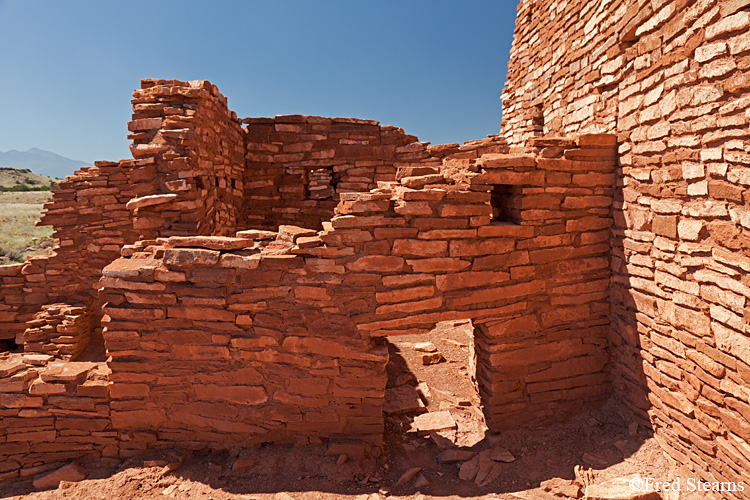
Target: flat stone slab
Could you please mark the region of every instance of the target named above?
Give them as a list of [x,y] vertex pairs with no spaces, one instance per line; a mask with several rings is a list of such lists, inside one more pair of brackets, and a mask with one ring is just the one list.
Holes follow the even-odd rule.
[[536,158],[532,155],[510,154],[496,154],[485,154],[475,162],[481,167],[487,169],[513,167],[532,167],[536,165]]
[[29,390],[29,395],[46,395],[63,394],[66,392],[66,388],[64,384],[47,383],[39,379],[37,379],[30,385]]
[[385,390],[385,398],[383,408],[383,412],[387,415],[411,414],[418,413],[423,413],[427,411],[426,407],[422,401],[416,388],[409,385],[403,385]]
[[485,486],[499,477],[502,471],[502,466],[491,459],[491,450],[484,450],[478,454],[479,460],[477,473],[474,479],[475,483],[480,487]]
[[422,342],[414,344],[414,350],[422,352],[432,353],[437,351],[437,348],[433,343],[429,342]]
[[277,235],[277,232],[272,231],[252,229],[252,230],[237,231],[236,236],[239,238],[249,238],[255,240],[267,240],[276,239]]
[[167,203],[175,200],[179,196],[176,194],[161,194],[157,195],[150,195],[131,199],[126,204],[126,208],[130,210]]
[[24,354],[22,357],[23,362],[30,365],[41,366],[45,366],[46,364],[54,359],[54,357],[50,355],[42,354]]
[[69,362],[58,365],[49,368],[40,375],[43,382],[70,382],[78,380],[82,378],[90,371],[98,365],[92,362]]
[[57,488],[61,481],[72,482],[77,482],[87,478],[87,471],[75,462],[64,466],[56,470],[38,475],[35,478],[33,482],[34,487],[39,490]]
[[10,376],[17,372],[22,370],[26,368],[26,364],[20,359],[16,359],[14,360],[4,360],[0,361],[0,378],[2,378]]
[[178,236],[174,236],[167,239],[164,243],[164,248],[204,248],[212,250],[226,250],[224,251],[244,249],[252,246],[254,242],[253,238],[245,237],[200,236],[182,237]]
[[151,276],[156,268],[160,264],[154,258],[147,258],[145,259],[118,259],[106,266],[102,272],[103,276],[110,278],[130,278],[143,276],[147,277]]
[[445,179],[442,174],[434,174],[430,175],[425,175],[405,177],[401,178],[401,184],[407,187],[417,189],[429,184],[441,184],[445,183]]
[[318,231],[313,229],[306,228],[298,226],[286,225],[280,225],[278,233],[277,240],[291,243],[295,243],[298,238],[303,237],[312,237],[318,235]]
[[462,464],[459,470],[459,479],[466,481],[470,481],[474,480],[477,474],[479,467],[479,456],[477,455]]
[[440,463],[449,463],[464,462],[469,460],[473,458],[477,455],[477,452],[469,450],[459,449],[449,449],[443,451],[439,453],[437,458]]
[[492,450],[490,457],[493,461],[500,462],[510,463],[515,461],[516,459],[508,449],[501,447],[497,447]]
[[413,426],[417,431],[419,435],[427,435],[432,432],[455,429],[457,428],[457,424],[449,411],[438,411],[440,412],[426,413],[418,416],[414,418]]
[[570,137],[558,136],[546,136],[544,137],[534,137],[530,139],[530,143],[532,147],[559,147],[568,149],[575,146],[575,139]]
[[593,484],[586,487],[585,492],[585,497],[589,500],[661,500],[661,495],[647,484],[646,479],[636,473],[632,475],[616,478],[601,484]]

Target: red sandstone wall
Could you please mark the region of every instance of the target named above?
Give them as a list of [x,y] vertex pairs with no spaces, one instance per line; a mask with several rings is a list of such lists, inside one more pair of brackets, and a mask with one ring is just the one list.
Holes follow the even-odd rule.
[[19,267],[3,266],[0,296],[3,300],[0,316],[0,338],[14,338],[22,345],[26,323],[43,304],[64,303],[88,306],[95,315],[94,325],[98,324],[100,315],[94,285],[101,276],[101,269],[119,256],[122,247],[142,237],[177,234],[234,234],[243,192],[244,146],[241,128],[236,116],[226,108],[226,100],[213,85],[204,81],[142,80],[142,89],[134,91],[133,120],[128,124],[134,159],[117,162],[96,162],[96,167],[87,167],[60,183],[42,217],[41,224],[54,226],[59,246],[53,255],[32,258]]
[[[614,227],[612,298],[613,382],[617,393],[644,424],[653,427],[657,438],[676,461],[688,465],[706,481],[747,481],[750,468],[750,330],[748,316],[750,256],[750,218],[748,193],[750,165],[750,79],[750,7],[746,1],[703,1],[582,2],[554,10],[555,2],[521,2],[508,86],[505,91],[503,132],[513,146],[533,133],[534,106],[541,105],[545,131],[579,132],[595,128],[617,131],[621,154]],[[551,30],[566,35],[550,37]]]
[[24,264],[0,265],[0,340],[15,341],[15,337],[22,325],[33,316],[33,306],[24,306],[25,299],[24,294],[24,277],[21,273]]
[[101,268],[117,256],[122,245],[137,240],[138,234],[133,232],[129,212],[125,207],[126,202],[134,196],[135,188],[128,183],[129,173],[137,166],[131,160],[118,163],[98,162],[95,167],[87,167],[58,184],[60,188],[54,191],[52,201],[46,205],[41,224],[55,226],[54,236],[60,244],[54,253],[48,256],[31,257],[20,269],[25,282],[21,290],[23,303],[19,310],[19,319],[13,327],[16,343],[22,346],[24,339],[25,322],[44,304],[65,303],[93,307],[96,303],[96,292],[93,286],[99,278]]
[[[82,302],[97,316],[97,300],[103,300],[108,366],[92,380],[91,393],[77,389],[90,367],[56,385],[25,365],[52,366],[57,362],[47,356],[13,359],[1,376],[0,413],[12,424],[0,431],[0,443],[20,443],[7,449],[8,477],[17,477],[30,459],[42,469],[70,457],[129,456],[155,446],[228,447],[264,441],[314,442],[323,438],[352,439],[380,444],[387,352],[378,337],[427,330],[440,320],[471,318],[476,326],[476,373],[492,427],[499,428],[521,422],[540,423],[602,400],[610,391],[606,373],[608,355],[602,350],[608,321],[608,241],[604,236],[611,222],[612,142],[600,137],[582,138],[577,149],[571,140],[555,139],[534,143],[536,156],[508,157],[506,141],[496,136],[464,144],[427,146],[397,129],[362,120],[295,117],[251,120],[245,133],[214,86],[206,82],[144,80],[133,101],[132,149],[135,160],[96,164],[64,182],[44,215],[61,240],[57,254],[3,269],[4,319],[21,326],[42,304]],[[317,211],[305,224],[318,225],[331,211],[321,200],[302,205],[295,196],[321,183],[317,167],[340,169],[339,191],[366,190],[384,179],[400,179],[373,193],[342,193],[337,215],[319,231],[283,226],[273,242],[261,231],[248,231],[239,240],[219,237],[245,225],[244,216],[281,221],[309,205]],[[512,223],[492,222],[489,190],[496,183],[513,186]],[[59,319],[51,309],[29,324],[29,350],[59,347],[42,333]],[[95,414],[97,430],[72,431],[61,416]],[[286,212],[256,196],[268,180],[278,183],[279,201],[291,206]],[[265,171],[255,164],[244,173],[245,140],[257,132],[260,141],[247,147],[274,153],[263,158],[247,153],[249,162],[265,162]],[[90,291],[105,265],[119,251],[123,257],[105,268],[99,298]],[[52,441],[56,448],[36,453],[35,442]],[[45,411],[53,414],[52,420],[36,421]],[[517,323],[535,326],[533,336]],[[64,452],[62,443],[80,443]]]
[[288,245],[271,243],[265,252],[241,249],[254,247],[252,239],[168,239],[163,247],[143,247],[129,259],[120,259],[105,269],[103,281],[106,318],[104,335],[112,361],[112,422],[117,429],[134,429],[152,433],[162,446],[172,444],[229,447],[271,441],[307,442],[322,437],[370,436],[372,444],[379,444],[382,422],[379,404],[385,384],[386,349],[356,331],[346,309],[355,298],[337,285],[350,279],[333,260],[290,254],[292,234],[281,233],[280,238],[289,238]]
[[615,133],[616,125],[618,83],[625,74],[623,57],[619,53],[634,35],[634,22],[652,17],[652,3],[664,3],[632,0],[579,1],[540,0],[521,0],[519,4],[514,40],[508,65],[508,78],[502,94],[503,106],[502,132],[512,147],[525,147],[530,138],[537,136],[591,133]]
[[[248,119],[248,130],[243,130],[234,113],[228,110],[226,100],[210,82],[145,79],[133,95],[133,116],[128,125],[134,159],[100,163],[84,169],[60,184],[42,218],[42,224],[53,226],[60,245],[53,256],[32,258],[21,267],[4,267],[0,292],[4,299],[0,315],[0,339],[7,338],[22,344],[25,324],[43,304],[64,303],[89,306],[95,314],[94,325],[99,324],[94,286],[104,266],[119,256],[120,248],[141,238],[187,234],[232,235],[236,230],[254,227],[275,229],[284,222],[319,228],[321,221],[330,219],[340,193],[373,189],[379,181],[395,179],[396,167],[436,168],[447,154],[467,160],[485,152],[507,152],[504,142],[498,136],[460,146],[456,145],[429,146],[395,127],[382,127],[370,120],[294,116]],[[336,178],[336,189],[324,194],[315,188],[320,170],[330,171]]]
[[323,221],[331,220],[342,193],[368,192],[378,186],[378,182],[395,181],[398,168],[407,173],[416,167],[432,174],[448,157],[458,160],[476,159],[479,155],[492,152],[501,153],[509,151],[503,137],[495,136],[463,144],[433,145],[419,142],[415,136],[405,134],[403,129],[391,126],[381,126],[377,121],[348,118],[329,118],[313,116],[289,115],[272,118],[248,118],[242,121],[247,124],[245,137],[247,149],[244,184],[245,188],[242,220],[237,229],[253,228],[277,230],[280,225],[292,224],[304,227],[320,229]]
[[320,229],[322,221],[331,219],[341,193],[354,192],[366,192],[377,187],[377,181],[394,181],[398,163],[415,159],[422,160],[426,155],[417,156],[403,148],[410,143],[416,143],[417,137],[406,135],[401,128],[382,126],[372,120],[291,115],[272,118],[251,118],[243,120],[246,124],[247,167],[245,171],[245,193],[242,228],[256,228],[276,230],[282,223]]
[[28,479],[52,467],[59,466],[74,459],[85,461],[106,461],[108,457],[117,457],[120,448],[118,436],[111,426],[107,382],[105,378],[108,371],[104,363],[69,363],[55,362],[44,355],[26,355],[23,359],[17,358],[0,360],[0,477],[0,481],[22,478]]
[[[184,238],[142,242],[105,269],[101,284],[105,315],[105,340],[112,359],[112,421],[115,428],[153,437],[133,446],[160,446],[176,442],[226,448],[242,443],[353,438],[380,445],[387,352],[378,337],[427,331],[441,320],[472,318],[477,326],[477,374],[490,424],[497,430],[523,422],[538,424],[602,401],[609,393],[606,346],[609,320],[608,291],[613,159],[612,138],[588,137],[576,149],[572,141],[551,141],[561,149],[557,158],[537,159],[533,156],[485,155],[463,174],[464,184],[447,183],[442,174],[410,175],[389,189],[343,195],[335,217],[320,232],[283,225],[277,236],[247,230],[240,239]],[[516,185],[516,223],[492,223],[489,188],[495,183]]]
[[618,127],[621,144],[622,186],[619,194],[613,288],[613,344],[616,357],[615,384],[624,400],[655,427],[657,436],[677,462],[691,463],[697,474],[709,481],[747,481],[750,468],[750,332],[747,307],[750,296],[750,218],[748,190],[750,183],[750,115],[746,112],[750,99],[750,9],[745,2],[696,2],[692,5],[666,1],[660,15],[639,26],[640,39],[622,55],[629,70],[619,86]]
[[133,118],[129,125],[132,155],[147,167],[134,182],[140,183],[144,189],[138,194],[152,197],[132,202],[129,206],[133,212],[133,226],[144,237],[190,234],[232,234],[236,229],[243,193],[244,149],[243,134],[240,123],[235,114],[228,109],[226,99],[211,82],[144,79],[141,89],[133,91]]

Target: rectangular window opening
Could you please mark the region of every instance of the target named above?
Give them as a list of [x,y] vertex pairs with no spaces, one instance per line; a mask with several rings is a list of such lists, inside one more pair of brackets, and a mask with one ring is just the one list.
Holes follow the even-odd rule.
[[495,184],[490,192],[490,204],[492,208],[492,214],[491,223],[507,223],[520,224],[520,211],[517,203],[520,187],[511,185]]
[[537,105],[539,106],[535,106],[534,111],[532,117],[532,129],[535,135],[544,135],[544,115],[543,110],[541,105]]
[[333,168],[320,168],[309,171],[307,182],[308,199],[315,200],[333,200],[336,193],[336,187],[338,183],[338,176],[333,170]]

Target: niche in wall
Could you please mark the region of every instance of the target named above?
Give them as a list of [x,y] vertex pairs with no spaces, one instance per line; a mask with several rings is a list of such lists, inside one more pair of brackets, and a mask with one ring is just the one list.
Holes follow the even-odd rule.
[[326,167],[309,171],[307,179],[307,187],[308,199],[315,200],[333,200],[336,193],[336,187],[338,183],[338,174],[334,172],[332,167]]
[[494,184],[490,193],[490,204],[492,208],[492,212],[491,223],[508,223],[519,224],[520,219],[517,205],[518,195],[520,191],[520,187],[511,185],[499,184]]

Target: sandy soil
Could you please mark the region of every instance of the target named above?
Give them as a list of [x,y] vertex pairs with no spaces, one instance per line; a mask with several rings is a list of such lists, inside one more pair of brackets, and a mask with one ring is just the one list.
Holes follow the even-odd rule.
[[[429,337],[401,337],[390,339],[389,386],[426,384],[429,392],[424,398],[428,412],[448,410],[457,422],[458,430],[437,436],[420,436],[411,430],[414,415],[387,415],[383,458],[360,462],[326,454],[326,446],[294,447],[290,445],[270,445],[246,451],[239,457],[226,453],[188,453],[176,451],[135,458],[113,465],[87,465],[89,479],[76,483],[62,483],[57,490],[36,492],[29,482],[0,486],[0,498],[36,499],[145,499],[188,498],[219,500],[304,500],[453,499],[545,500],[565,498],[551,495],[540,488],[541,482],[554,478],[575,479],[574,466],[579,465],[592,469],[594,483],[638,472],[646,477],[665,478],[675,475],[655,441],[642,429],[636,429],[620,417],[613,404],[543,429],[519,429],[498,434],[489,433],[484,425],[478,399],[468,374],[468,358],[471,329],[467,323],[440,324]],[[437,455],[447,447],[477,452],[502,447],[512,454],[513,462],[499,462],[498,473],[490,483],[480,487],[472,480],[459,478],[460,463],[440,463]],[[422,365],[415,343],[430,341],[443,353],[445,361],[428,366]],[[413,472],[413,477],[399,482],[406,472]]]

